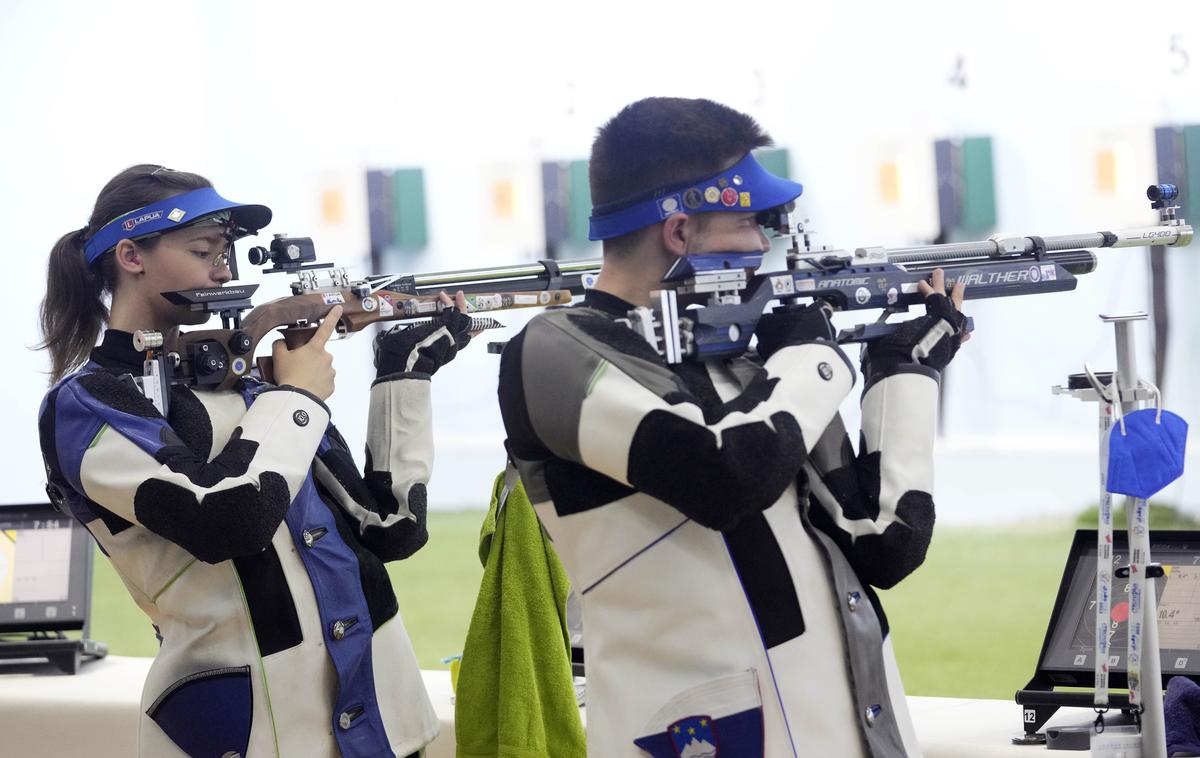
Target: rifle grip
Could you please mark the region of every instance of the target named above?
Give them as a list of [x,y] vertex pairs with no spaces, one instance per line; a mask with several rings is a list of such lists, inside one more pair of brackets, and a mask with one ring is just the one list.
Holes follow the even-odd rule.
[[289,350],[293,350],[308,343],[318,328],[316,325],[301,327],[291,327],[281,330],[281,334],[285,341],[286,346]]
[[273,358],[268,356],[264,356],[256,359],[255,363],[258,369],[260,377],[265,381],[274,384],[275,382],[273,370]]

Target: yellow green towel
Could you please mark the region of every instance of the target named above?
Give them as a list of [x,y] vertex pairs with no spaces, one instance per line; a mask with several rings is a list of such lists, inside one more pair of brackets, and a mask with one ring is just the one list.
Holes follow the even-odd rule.
[[507,487],[505,473],[497,476],[480,537],[480,556],[485,572],[467,636],[457,684],[455,726],[458,758],[582,758],[586,755],[585,736],[574,693],[566,618],[566,602],[570,587],[567,575],[543,531],[519,479],[510,468]]

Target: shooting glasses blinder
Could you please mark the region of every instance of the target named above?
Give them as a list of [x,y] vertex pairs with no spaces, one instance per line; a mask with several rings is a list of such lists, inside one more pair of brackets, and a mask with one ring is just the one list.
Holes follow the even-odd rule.
[[761,224],[772,225],[781,211],[803,193],[801,184],[771,174],[756,161],[752,153],[748,153],[731,167],[713,176],[643,192],[609,203],[594,207],[589,222],[589,239],[594,241],[616,238],[660,222],[675,213],[728,212],[757,212]]

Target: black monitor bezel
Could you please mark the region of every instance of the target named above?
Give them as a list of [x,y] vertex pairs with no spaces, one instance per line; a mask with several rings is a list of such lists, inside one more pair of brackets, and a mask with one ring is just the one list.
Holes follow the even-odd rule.
[[[75,616],[47,619],[42,613],[40,618],[12,619],[0,619],[0,634],[86,630],[90,616],[92,575],[93,569],[93,539],[85,527],[71,515],[58,510],[50,502],[0,505],[0,519],[7,520],[15,518],[27,521],[35,519],[53,519],[66,521],[71,529],[71,563],[67,602],[75,601],[79,611]],[[59,603],[21,603],[32,608],[41,609]],[[17,603],[0,603],[0,606],[11,606]]]
[[[1062,615],[1069,601],[1070,587],[1077,572],[1082,569],[1094,576],[1096,571],[1094,561],[1082,566],[1084,552],[1097,546],[1097,529],[1078,529],[1075,533],[1061,578],[1059,587],[1038,658],[1037,677],[1055,686],[1093,687],[1095,683],[1093,669],[1089,666],[1086,670],[1047,665],[1046,661],[1051,652],[1050,648],[1059,624],[1063,622]],[[1161,549],[1165,544],[1180,542],[1191,542],[1200,543],[1200,530],[1155,530],[1150,532],[1150,554],[1153,561],[1156,546]],[[1115,689],[1126,689],[1128,685],[1126,673],[1118,667],[1109,672],[1109,687]],[[1127,531],[1114,529],[1113,540],[1113,551],[1128,551]],[[1162,669],[1163,688],[1171,677],[1182,674],[1166,667]],[[1065,622],[1074,623],[1073,616]],[[1183,674],[1194,678],[1195,674]]]

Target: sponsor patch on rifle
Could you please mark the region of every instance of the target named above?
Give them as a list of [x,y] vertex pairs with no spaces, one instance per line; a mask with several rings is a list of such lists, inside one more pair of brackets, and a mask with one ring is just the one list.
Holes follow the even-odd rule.
[[330,292],[328,293],[323,293],[323,300],[325,305],[344,304],[344,298],[340,292]]
[[793,277],[789,275],[781,275],[771,277],[772,291],[775,296],[793,294],[795,291],[795,285]]
[[1041,267],[1041,276],[1043,280],[1051,281],[1056,280],[1056,270],[1054,264],[1043,264]]
[[390,300],[386,295],[380,294],[379,297],[379,315],[385,318],[392,316],[394,312],[393,306]]

